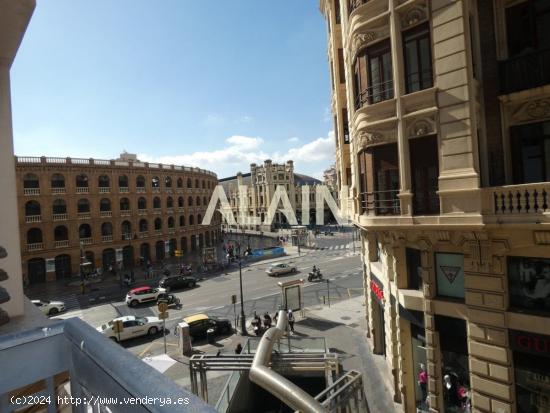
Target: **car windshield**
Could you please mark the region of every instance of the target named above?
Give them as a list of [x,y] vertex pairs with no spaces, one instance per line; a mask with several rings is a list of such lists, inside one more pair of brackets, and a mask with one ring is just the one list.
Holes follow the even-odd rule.
[[109,322],[109,325],[105,324],[104,323],[101,327],[102,330],[106,330],[110,326],[112,322]]
[[147,323],[147,319],[143,317],[141,318],[136,318],[136,322],[139,324],[143,324]]

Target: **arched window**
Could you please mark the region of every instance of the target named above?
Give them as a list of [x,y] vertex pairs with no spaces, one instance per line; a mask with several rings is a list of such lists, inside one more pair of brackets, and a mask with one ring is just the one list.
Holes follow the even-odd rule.
[[32,173],[28,173],[24,175],[23,184],[23,185],[25,189],[34,188],[38,188],[40,187],[39,183],[39,179],[37,175]]
[[173,217],[169,217],[167,221],[168,228],[174,228],[174,219]]
[[182,188],[183,186],[183,180],[181,177],[177,179],[177,188]]
[[194,225],[194,217],[195,216],[191,215],[189,217],[189,225]]
[[148,223],[146,219],[141,219],[139,222],[139,232],[144,232],[148,230]]
[[142,175],[138,175],[136,179],[136,187],[139,188],[144,188],[145,186],[145,179]]
[[142,210],[147,208],[147,203],[146,198],[142,197],[141,196],[138,200],[138,209]]
[[130,203],[128,198],[121,198],[120,201],[120,210],[122,211],[126,211],[130,210]]
[[34,216],[41,215],[41,208],[39,202],[32,200],[28,201],[25,205],[25,216]]
[[86,213],[90,212],[90,204],[88,200],[86,199],[79,199],[77,203],[77,212],[80,213]]
[[119,188],[127,188],[128,186],[128,177],[125,175],[120,175],[119,178]]
[[172,197],[168,197],[166,201],[166,204],[167,208],[173,208],[173,199]]
[[200,188],[199,184],[199,180],[197,179],[195,179],[195,188]]
[[110,199],[106,198],[102,198],[100,202],[100,211],[103,212],[107,211],[111,211],[111,203]]
[[65,180],[63,175],[58,173],[56,173],[52,175],[51,180],[51,187],[54,188],[65,188]]
[[193,198],[190,196],[189,195],[188,202],[188,206],[192,206],[193,204]]
[[202,218],[201,214],[198,214],[197,219],[197,225],[201,225],[202,219]]
[[159,197],[154,197],[153,202],[153,208],[157,209],[160,208],[161,208],[161,201]]
[[129,239],[127,238],[131,236],[131,223],[127,220],[122,222],[121,227],[122,238],[125,239]]
[[187,188],[192,188],[192,182],[191,178],[188,178],[187,181]]
[[203,197],[203,205],[206,206],[208,204],[207,197]]
[[66,202],[62,199],[57,199],[53,201],[52,209],[52,213],[55,214],[65,214],[67,213]]
[[79,237],[80,239],[87,238],[91,238],[92,236],[91,228],[89,224],[81,224],[79,228]]
[[160,181],[158,177],[157,176],[153,176],[151,180],[151,184],[153,188],[158,188],[160,185]]
[[178,196],[178,207],[180,208],[184,207],[184,198],[180,196],[179,198]]
[[102,224],[101,229],[101,235],[104,236],[112,236],[113,234],[113,228],[111,223],[110,222],[106,222]]
[[89,185],[88,179],[87,175],[83,174],[78,174],[75,179],[77,188],[87,188]]
[[172,186],[172,178],[170,176],[166,176],[165,179],[165,187],[167,188],[171,188]]
[[110,185],[110,181],[108,176],[106,175],[100,175],[98,178],[98,187],[103,188],[108,188]]
[[156,218],[154,222],[155,231],[156,230],[161,230],[162,228],[162,219],[160,218]]
[[31,244],[42,243],[42,233],[41,229],[37,228],[32,228],[27,231],[27,244]]
[[203,179],[202,181],[202,188],[205,189],[206,187],[206,183]]
[[66,226],[61,225],[54,228],[54,240],[57,241],[67,241],[68,239],[68,230]]
[[183,215],[179,217],[179,226],[181,227],[185,226],[185,218]]
[[201,199],[202,198],[198,197],[196,199],[196,205],[199,206],[201,205]]

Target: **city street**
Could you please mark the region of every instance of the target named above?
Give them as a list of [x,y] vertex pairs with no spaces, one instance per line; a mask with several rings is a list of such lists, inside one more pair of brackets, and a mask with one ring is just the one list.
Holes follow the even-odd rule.
[[[328,295],[332,303],[358,295],[363,285],[360,256],[351,253],[348,247],[349,238],[341,236],[318,236],[323,249],[311,250],[303,250],[301,257],[282,257],[280,261],[298,266],[298,273],[273,277],[268,276],[265,272],[270,263],[259,262],[244,266],[242,270],[245,313],[249,322],[254,311],[260,315],[267,311],[273,315],[281,302],[281,290],[277,282],[304,279],[304,306],[308,306],[328,303]],[[166,324],[169,345],[174,346],[174,338],[170,333],[182,318],[189,315],[202,312],[230,319],[235,327],[235,318],[234,307],[231,303],[231,295],[236,294],[238,298],[235,311],[240,314],[239,279],[238,265],[234,264],[231,268],[223,274],[200,278],[196,287],[191,289],[172,291],[181,301],[182,305],[180,309],[170,308]],[[156,303],[151,302],[131,308],[125,304],[123,296],[126,289],[105,302],[85,308],[73,309],[61,314],[57,318],[79,317],[94,327],[98,326],[120,316],[128,315],[145,316],[156,316],[158,312]],[[122,344],[136,355],[149,354],[158,354],[163,352],[163,338],[160,334],[153,339],[149,337],[137,338]],[[314,264],[321,269],[324,277],[323,281],[307,282],[307,275]]]

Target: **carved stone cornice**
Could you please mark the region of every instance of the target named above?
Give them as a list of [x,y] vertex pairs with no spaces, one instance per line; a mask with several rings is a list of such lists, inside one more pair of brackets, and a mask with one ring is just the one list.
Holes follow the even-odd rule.
[[403,29],[411,27],[428,19],[428,10],[426,4],[422,3],[423,4],[417,4],[403,12],[401,16],[401,26]]
[[514,124],[532,121],[535,120],[544,120],[550,118],[550,97],[540,98],[541,99],[532,100],[516,105],[510,106],[509,110],[511,123]]
[[433,115],[421,118],[415,118],[409,119],[406,123],[406,127],[407,137],[414,137],[425,136],[430,135],[436,133],[436,125],[435,114]]
[[351,57],[352,55],[354,59],[359,52],[373,42],[383,39],[389,36],[389,25],[384,25],[384,26],[370,30],[366,30],[361,32],[355,33],[352,37],[350,45]]
[[358,149],[363,149],[370,145],[379,143],[384,141],[384,136],[380,133],[374,132],[360,131],[356,136],[358,144]]

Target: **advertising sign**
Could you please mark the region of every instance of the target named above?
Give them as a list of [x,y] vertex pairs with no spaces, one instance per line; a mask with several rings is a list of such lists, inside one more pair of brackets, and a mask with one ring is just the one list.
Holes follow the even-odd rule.
[[116,249],[116,262],[119,263],[123,261],[123,250],[121,248],[117,248],[119,249]]
[[213,247],[206,247],[208,248],[203,248],[203,254],[204,264],[215,264],[216,262],[216,249]]
[[534,311],[550,312],[550,259],[530,257],[508,257],[508,276],[510,299],[511,306],[517,309],[536,310]]
[[170,245],[169,241],[165,241],[165,253],[169,253],[170,251]]
[[435,255],[437,279],[437,295],[442,296],[460,298],[465,298],[464,281],[464,258],[463,254],[453,253],[436,253]]
[[46,272],[55,272],[55,258],[49,258],[47,259],[46,260]]

